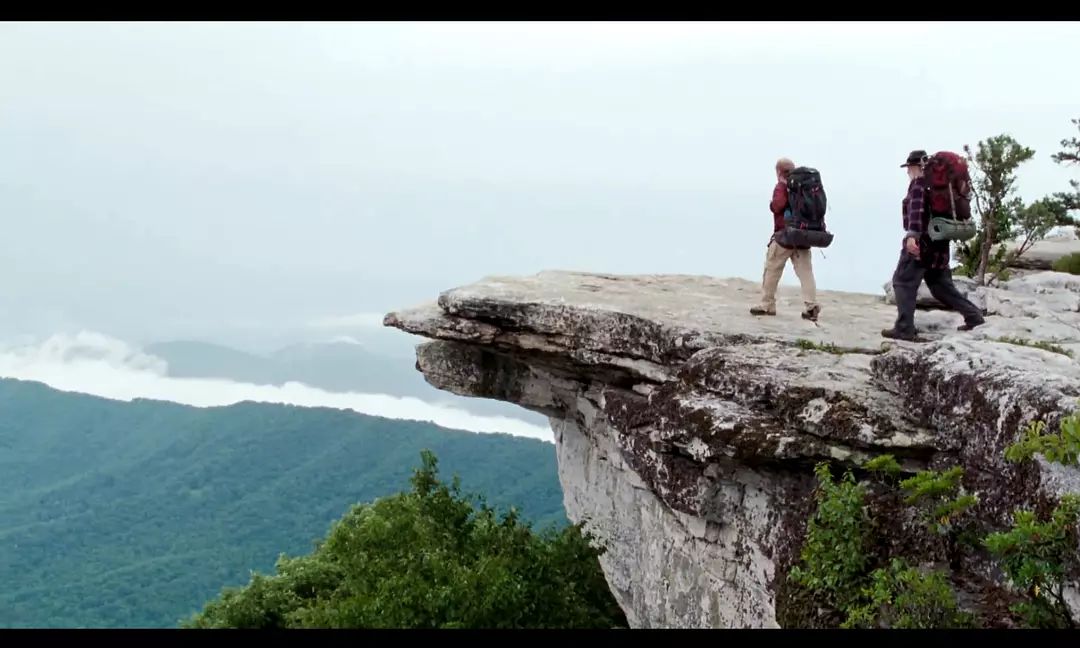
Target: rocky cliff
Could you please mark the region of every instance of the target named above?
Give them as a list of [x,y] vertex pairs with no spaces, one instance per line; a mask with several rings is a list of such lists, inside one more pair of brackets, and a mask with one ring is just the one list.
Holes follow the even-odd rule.
[[[801,320],[796,290],[782,288],[776,317],[754,318],[748,312],[759,290],[752,282],[689,276],[624,276],[547,272],[531,277],[491,278],[441,294],[436,302],[386,315],[385,324],[434,340],[417,348],[417,367],[434,386],[457,394],[508,401],[550,417],[568,515],[591,530],[608,548],[601,561],[609,582],[633,627],[772,627],[795,624],[808,615],[784,578],[798,554],[813,507],[814,464],[826,460],[851,468],[885,452],[898,458],[906,471],[961,465],[965,488],[981,496],[974,512],[983,522],[1007,523],[1015,506],[1046,506],[1065,492],[1080,491],[1080,471],[1040,460],[1022,465],[1005,462],[1003,452],[1029,420],[1041,419],[1053,426],[1080,400],[1080,365],[1063,353],[998,341],[1004,339],[1055,342],[1063,351],[1080,350],[1080,278],[1050,272],[1028,275],[996,288],[965,288],[989,316],[986,325],[966,334],[955,331],[960,316],[941,310],[920,311],[916,322],[929,344],[887,343],[878,335],[896,316],[883,296],[824,292],[819,323]],[[908,515],[897,512],[891,528],[879,529],[882,543],[917,551],[924,562],[947,565],[966,605],[988,609],[1009,596],[984,553],[943,548]]]

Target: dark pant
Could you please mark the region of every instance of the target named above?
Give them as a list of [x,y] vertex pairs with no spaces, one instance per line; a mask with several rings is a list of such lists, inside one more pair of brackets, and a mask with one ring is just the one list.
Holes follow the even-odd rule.
[[934,298],[949,308],[962,314],[966,323],[970,325],[981,323],[984,319],[980,310],[960,293],[953,282],[951,270],[926,268],[919,260],[903,250],[892,280],[898,313],[894,330],[900,333],[914,335],[916,331],[914,322],[917,294],[920,285],[924,279]]

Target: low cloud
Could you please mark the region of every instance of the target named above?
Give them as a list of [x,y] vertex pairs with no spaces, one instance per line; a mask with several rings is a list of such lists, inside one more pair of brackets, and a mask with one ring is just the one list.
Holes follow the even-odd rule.
[[115,400],[128,401],[138,398],[169,401],[199,407],[225,406],[245,401],[286,404],[308,407],[327,407],[400,420],[426,421],[447,428],[483,433],[501,433],[552,441],[551,429],[508,417],[476,415],[450,406],[432,404],[415,398],[363,393],[331,392],[292,381],[280,386],[243,383],[222,379],[168,377],[165,360],[141,352],[120,340],[92,332],[82,332],[73,335],[56,335],[36,343],[11,344],[0,348],[0,377],[41,382],[59,390],[93,395]]
[[383,323],[384,315],[379,313],[359,313],[348,315],[325,317],[312,320],[307,323],[308,328],[324,330],[328,329],[367,328],[383,328]]

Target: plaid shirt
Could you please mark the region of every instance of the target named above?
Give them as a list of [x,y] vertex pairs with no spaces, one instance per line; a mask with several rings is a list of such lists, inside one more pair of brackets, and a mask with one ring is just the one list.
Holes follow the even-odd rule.
[[907,194],[902,203],[902,218],[905,231],[905,243],[907,238],[916,238],[920,248],[920,258],[925,266],[932,269],[948,269],[950,261],[950,246],[948,241],[932,241],[926,233],[926,227],[929,217],[929,213],[925,208],[925,181],[920,178],[910,181]]

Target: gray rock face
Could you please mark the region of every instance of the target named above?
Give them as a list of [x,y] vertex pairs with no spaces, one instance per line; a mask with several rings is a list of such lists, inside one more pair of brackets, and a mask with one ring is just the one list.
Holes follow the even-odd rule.
[[[758,296],[756,283],[691,276],[620,276],[549,272],[530,277],[491,278],[443,293],[437,302],[386,315],[385,324],[434,340],[417,348],[417,366],[432,385],[456,394],[509,401],[551,418],[566,508],[571,519],[582,523],[608,547],[600,560],[610,585],[633,627],[776,627],[785,615],[782,581],[801,545],[812,506],[813,465],[825,459],[852,466],[884,453],[894,454],[908,471],[962,464],[967,488],[983,494],[975,513],[983,520],[1003,522],[1014,507],[1053,499],[1080,486],[1080,470],[1044,464],[1020,469],[1001,455],[1029,420],[1043,419],[1053,426],[1080,399],[1080,366],[1063,354],[996,341],[1003,336],[1049,341],[1080,350],[1080,280],[1051,272],[1029,275],[1000,288],[973,288],[970,293],[989,313],[987,324],[971,333],[957,333],[960,315],[945,311],[919,311],[916,320],[929,344],[886,343],[879,333],[895,319],[895,310],[878,296],[823,292],[820,322],[802,321],[797,291],[781,289],[778,317],[755,318],[747,312]],[[892,542],[926,546],[926,561],[941,561],[940,552],[911,525],[897,519]],[[994,575],[982,556],[963,555],[959,575],[969,580]]]

